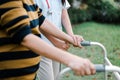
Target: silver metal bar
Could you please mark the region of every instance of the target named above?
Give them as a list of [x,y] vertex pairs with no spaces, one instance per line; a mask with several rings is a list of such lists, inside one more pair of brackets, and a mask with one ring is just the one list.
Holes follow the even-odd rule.
[[[101,47],[103,49],[104,53],[104,59],[106,64],[112,66],[112,64],[107,57],[107,53],[106,49],[101,43],[95,42],[90,42],[91,45],[97,45]],[[113,72],[113,74],[114,74],[116,79],[119,80],[120,80],[120,74],[117,72]],[[106,80],[107,80],[107,71],[105,75],[106,76]]]
[[[115,66],[111,65],[112,66],[108,65],[105,65],[105,66],[101,64],[97,65],[95,65],[96,71],[101,72],[107,71],[108,72],[115,72],[120,73],[120,67]],[[61,80],[61,79],[65,73],[72,70],[72,69],[68,67],[64,69],[59,73],[58,77],[57,75],[57,80]],[[116,79],[119,80],[120,80],[120,78]]]
[[[113,73],[115,76],[116,80],[120,80],[120,74],[117,72],[113,72]],[[110,65],[111,67],[112,65],[108,58],[106,56],[105,61],[106,59],[106,64]]]
[[[105,64],[103,65],[105,65],[102,69],[101,71],[105,71],[105,77],[106,79],[104,80],[107,80],[107,72],[113,72],[113,73],[115,76],[116,80],[120,80],[120,73],[119,75],[120,71],[120,67],[119,67],[112,65],[112,64],[107,57],[107,53],[106,49],[101,43],[95,42],[83,42],[83,45],[86,46],[96,45],[102,48],[104,54],[104,58]],[[57,80],[61,80],[60,79],[63,75],[65,73],[71,70],[72,69],[68,67],[68,68],[63,69],[59,74],[57,77]],[[98,68],[98,69],[102,67],[101,66],[99,67]],[[104,67],[105,70],[103,70]],[[97,68],[96,67],[96,69],[97,69]],[[99,69],[99,71],[100,71],[100,70]]]
[[[90,42],[91,45],[93,45],[101,47],[103,51],[104,55],[104,61],[106,65],[106,61],[105,58],[107,58],[107,53],[106,49],[101,43],[95,42]],[[107,78],[107,72],[105,70],[105,80],[109,80]]]

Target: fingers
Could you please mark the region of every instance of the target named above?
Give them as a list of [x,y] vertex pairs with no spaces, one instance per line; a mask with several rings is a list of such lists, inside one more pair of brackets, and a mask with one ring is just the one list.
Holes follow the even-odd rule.
[[64,51],[65,50],[69,50],[68,49],[70,46],[68,42],[65,42],[62,47]]
[[76,47],[78,47],[82,48],[81,44],[79,44],[83,41],[84,41],[83,37],[79,35],[70,35],[72,38],[74,42],[74,44],[72,44]]
[[76,35],[77,43],[78,47],[82,48],[81,44],[80,43],[84,40],[82,36]]
[[73,46],[74,45],[76,48],[77,46],[77,40],[75,36],[74,35],[70,35],[72,38],[74,42]]
[[78,76],[84,76],[85,74],[84,67],[81,66],[80,70],[81,69],[80,71],[76,71],[74,74]]
[[95,69],[93,64],[87,59],[85,61],[84,67],[85,65],[85,75],[95,74]]
[[96,72],[95,66],[91,63],[90,62],[90,66],[92,73],[90,74],[95,74]]
[[[76,64],[76,67],[75,67],[75,63],[73,67],[74,69],[73,69],[75,73],[74,74],[78,76],[80,75],[80,76],[91,75],[95,74],[96,71],[94,65],[88,59],[82,59],[82,61],[79,64]],[[80,64],[80,65],[79,64]],[[78,65],[79,65],[79,66]]]

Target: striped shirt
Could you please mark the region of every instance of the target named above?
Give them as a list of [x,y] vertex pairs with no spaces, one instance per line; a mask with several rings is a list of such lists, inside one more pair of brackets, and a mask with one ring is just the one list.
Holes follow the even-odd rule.
[[39,28],[43,22],[45,18],[41,13],[41,10],[39,10],[38,6],[34,4],[33,0],[1,0],[0,3],[0,80],[34,80],[36,72],[39,66],[40,56],[31,51],[27,48],[21,45],[20,44],[24,37],[29,34],[31,33],[36,35],[40,35]]

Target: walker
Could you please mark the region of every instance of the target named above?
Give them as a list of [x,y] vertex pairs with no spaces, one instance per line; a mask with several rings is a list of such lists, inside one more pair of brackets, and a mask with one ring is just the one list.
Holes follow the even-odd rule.
[[[113,73],[115,76],[116,80],[120,80],[120,67],[113,65],[112,64],[108,58],[107,57],[107,53],[106,49],[102,44],[97,42],[84,41],[80,43],[82,44],[80,45],[85,46],[91,46],[95,45],[100,47],[101,48],[102,48],[104,55],[105,64],[95,64],[96,72],[105,72],[105,80],[108,80],[107,75],[108,72],[113,72]],[[61,80],[61,79],[65,73],[71,70],[72,69],[68,67],[62,70],[61,71],[58,75],[57,78],[57,80]]]

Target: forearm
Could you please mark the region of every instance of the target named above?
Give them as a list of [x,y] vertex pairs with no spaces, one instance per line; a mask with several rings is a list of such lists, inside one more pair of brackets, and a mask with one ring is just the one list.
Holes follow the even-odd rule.
[[72,61],[71,60],[76,58],[78,56],[73,56],[73,55],[68,53],[68,52],[63,51],[59,49],[49,45],[49,44],[46,43],[38,37],[32,34],[28,34],[30,35],[27,35],[24,39],[22,43],[22,45],[27,47],[31,50],[38,54],[46,57],[60,62],[66,65],[70,65],[68,64]]
[[54,25],[47,20],[45,20],[40,28],[40,31],[44,33],[42,34],[46,33],[51,35],[55,37],[68,42],[74,44],[74,42],[72,38],[68,35],[64,33],[64,32],[60,30],[56,27],[54,26],[56,25]]
[[21,44],[24,46],[25,46],[37,54],[41,55],[46,57],[57,61],[63,63],[61,64],[65,64],[65,65],[70,67],[77,75],[88,75],[93,74],[95,73],[95,69],[92,63],[88,60],[74,55],[59,49],[54,47],[55,46],[51,46],[43,41],[38,37],[32,34],[27,34],[29,35],[25,36]]
[[47,33],[42,30],[41,29],[41,33],[44,34],[44,35],[47,39],[51,41],[55,38],[57,38]]
[[69,36],[71,36],[74,41],[76,45],[73,46],[77,46],[81,48],[82,46],[81,47],[80,42],[84,40],[82,36],[76,35],[74,35],[71,24],[67,10],[68,9],[63,9],[62,12],[62,23],[65,29]]
[[66,31],[69,35],[73,35],[73,32],[71,24],[67,10],[68,9],[63,9],[62,12],[62,23]]

